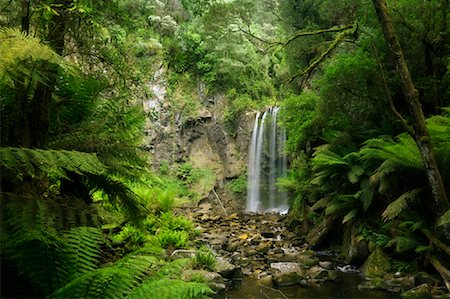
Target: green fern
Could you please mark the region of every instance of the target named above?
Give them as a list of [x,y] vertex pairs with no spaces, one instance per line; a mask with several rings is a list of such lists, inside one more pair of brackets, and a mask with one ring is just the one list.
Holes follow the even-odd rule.
[[416,145],[414,140],[408,134],[400,134],[395,141],[388,138],[377,138],[371,139],[365,142],[365,146],[360,150],[363,159],[372,159],[389,160],[393,162],[397,167],[401,167],[422,170],[424,166],[421,157],[420,152]]
[[181,298],[179,299],[200,298],[209,298],[208,295],[211,295],[215,293],[207,285],[203,283],[191,282],[187,282],[180,280],[160,279],[162,280],[150,280],[144,283],[138,288],[133,291],[128,298],[133,299],[147,298],[164,299]]
[[100,246],[103,240],[102,241],[101,229],[90,227],[77,227],[72,229],[64,235],[65,240],[68,245],[67,252],[67,258],[71,264],[68,277],[74,278],[89,272],[93,271],[97,268],[100,258],[101,251],[100,250]]
[[59,298],[123,298],[127,295],[143,281],[143,279],[151,273],[159,263],[158,259],[152,256],[138,255],[131,254],[111,265],[92,271],[87,272],[57,290],[53,293],[52,297]]
[[439,219],[437,223],[438,226],[442,226],[450,223],[450,209],[442,215]]
[[406,209],[411,201],[415,200],[423,189],[424,188],[418,188],[404,193],[399,197],[388,205],[384,212],[382,213],[382,217],[385,222],[393,219],[396,217]]
[[16,80],[23,80],[28,77],[32,76],[39,81],[44,82],[46,81],[44,72],[39,72],[39,69],[32,67],[23,62],[27,61],[31,62],[44,61],[60,65],[69,68],[68,63],[64,61],[64,59],[58,55],[48,46],[43,44],[39,39],[24,33],[17,29],[11,28],[0,28],[0,79],[9,84]]
[[67,172],[73,172],[78,174],[87,173],[100,175],[106,171],[106,166],[100,162],[95,154],[75,151],[59,150],[32,149],[26,148],[2,147],[0,150],[0,166],[10,171],[15,174],[17,178],[22,179],[26,176],[36,177],[43,173],[53,172],[64,178],[68,178]]

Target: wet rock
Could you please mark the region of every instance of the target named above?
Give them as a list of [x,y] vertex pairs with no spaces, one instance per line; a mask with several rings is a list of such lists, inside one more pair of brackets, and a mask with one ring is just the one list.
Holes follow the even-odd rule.
[[386,256],[380,247],[376,247],[374,251],[371,254],[366,260],[361,268],[361,271],[365,276],[370,278],[381,277],[387,272],[388,268],[388,260]]
[[274,283],[278,286],[288,286],[292,285],[299,284],[301,280],[306,278],[306,274],[302,267],[298,263],[288,262],[281,262],[277,263],[270,263],[271,271]]
[[431,295],[431,286],[427,283],[425,283],[418,286],[403,293],[402,292],[402,297],[407,298],[423,298],[430,297]]
[[361,283],[357,286],[358,289],[362,291],[368,290],[372,290],[383,289],[383,280],[380,278],[376,278],[374,279],[366,280]]
[[221,291],[226,289],[226,285],[224,284],[224,280],[222,276],[219,274],[214,272],[210,272],[205,270],[184,270],[181,275],[181,279],[184,281],[196,281],[200,280],[205,281],[208,286],[212,289],[216,291]]
[[399,293],[399,292],[403,292],[412,288],[415,286],[414,281],[414,277],[410,276],[397,277],[396,278],[394,274],[394,278],[389,279],[385,279],[384,284],[387,291]]
[[334,271],[328,270],[319,266],[314,266],[307,270],[307,272],[308,276],[316,281],[326,281],[335,280],[337,279],[337,275]]
[[439,283],[439,280],[436,279],[427,273],[425,272],[418,272],[414,277],[414,282],[415,286],[418,286],[424,284],[430,284],[430,285],[434,284]]
[[328,261],[319,261],[319,266],[323,267],[324,268],[329,270],[333,270],[333,266],[332,262]]
[[228,278],[232,277],[237,267],[225,259],[220,257],[216,259],[216,264],[214,270],[214,271],[218,273],[223,277]]

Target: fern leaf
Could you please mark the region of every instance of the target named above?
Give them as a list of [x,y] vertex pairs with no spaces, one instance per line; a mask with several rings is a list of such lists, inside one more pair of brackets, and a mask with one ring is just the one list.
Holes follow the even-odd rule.
[[450,209],[446,212],[438,219],[437,226],[442,226],[447,224],[450,223]]
[[128,297],[131,299],[145,298],[166,299],[178,298],[182,299],[197,298],[200,296],[205,296],[215,294],[206,284],[194,282],[187,282],[180,280],[160,279],[162,280],[150,280],[143,284],[138,288],[134,290],[132,294]]
[[47,150],[39,149],[19,148],[8,147],[4,148],[0,148],[0,166],[16,174],[17,178],[22,178],[26,174],[33,176],[39,175],[38,170],[45,173],[58,171],[58,173],[65,176],[66,171],[78,173],[101,174],[106,171],[106,167],[100,162],[95,154],[74,151],[58,150]]
[[420,152],[413,139],[408,135],[402,134],[396,137],[396,142],[390,139],[384,138],[377,138],[371,139],[365,142],[365,147],[361,149],[362,159],[373,159],[390,160],[398,166],[408,168],[423,170],[423,164]]
[[359,165],[353,165],[347,175],[349,180],[352,184],[354,184],[358,182],[359,178],[365,171],[365,169]]
[[382,217],[385,222],[386,222],[395,218],[396,217],[405,210],[408,206],[410,201],[414,200],[422,190],[422,188],[418,188],[402,194],[402,195],[388,205],[384,212],[382,213]]
[[102,239],[101,230],[96,228],[88,227],[77,227],[72,229],[67,233],[65,234],[65,238],[68,245],[67,253],[71,263],[70,272],[70,277],[74,278],[88,272],[93,271],[96,269],[100,259],[100,246]]
[[357,213],[357,209],[354,209],[352,210],[344,216],[343,221],[342,219],[342,224],[344,224],[351,221],[356,217]]
[[70,66],[62,57],[57,54],[48,46],[41,43],[39,39],[24,33],[17,29],[9,28],[0,28],[0,79],[2,79],[9,84],[16,80],[24,80],[24,77],[28,77],[32,76],[36,79],[42,82],[45,82],[45,72],[40,72],[35,68],[23,63],[25,61],[31,62],[42,61],[59,65],[69,70],[70,70]]

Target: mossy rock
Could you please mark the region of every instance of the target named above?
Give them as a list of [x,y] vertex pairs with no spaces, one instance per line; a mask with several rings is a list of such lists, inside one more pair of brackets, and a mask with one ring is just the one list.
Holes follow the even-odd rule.
[[383,277],[386,272],[388,271],[389,265],[388,259],[380,247],[376,247],[374,250],[366,260],[361,268],[361,272],[367,277],[372,278]]

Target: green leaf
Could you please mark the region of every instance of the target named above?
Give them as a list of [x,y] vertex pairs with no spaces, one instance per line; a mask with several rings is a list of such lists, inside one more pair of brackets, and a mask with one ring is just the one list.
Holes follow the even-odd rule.
[[352,210],[344,216],[342,223],[344,224],[348,222],[349,222],[354,219],[357,214],[357,209],[354,209]]
[[438,219],[437,226],[442,226],[447,224],[450,223],[450,209],[446,212]]

